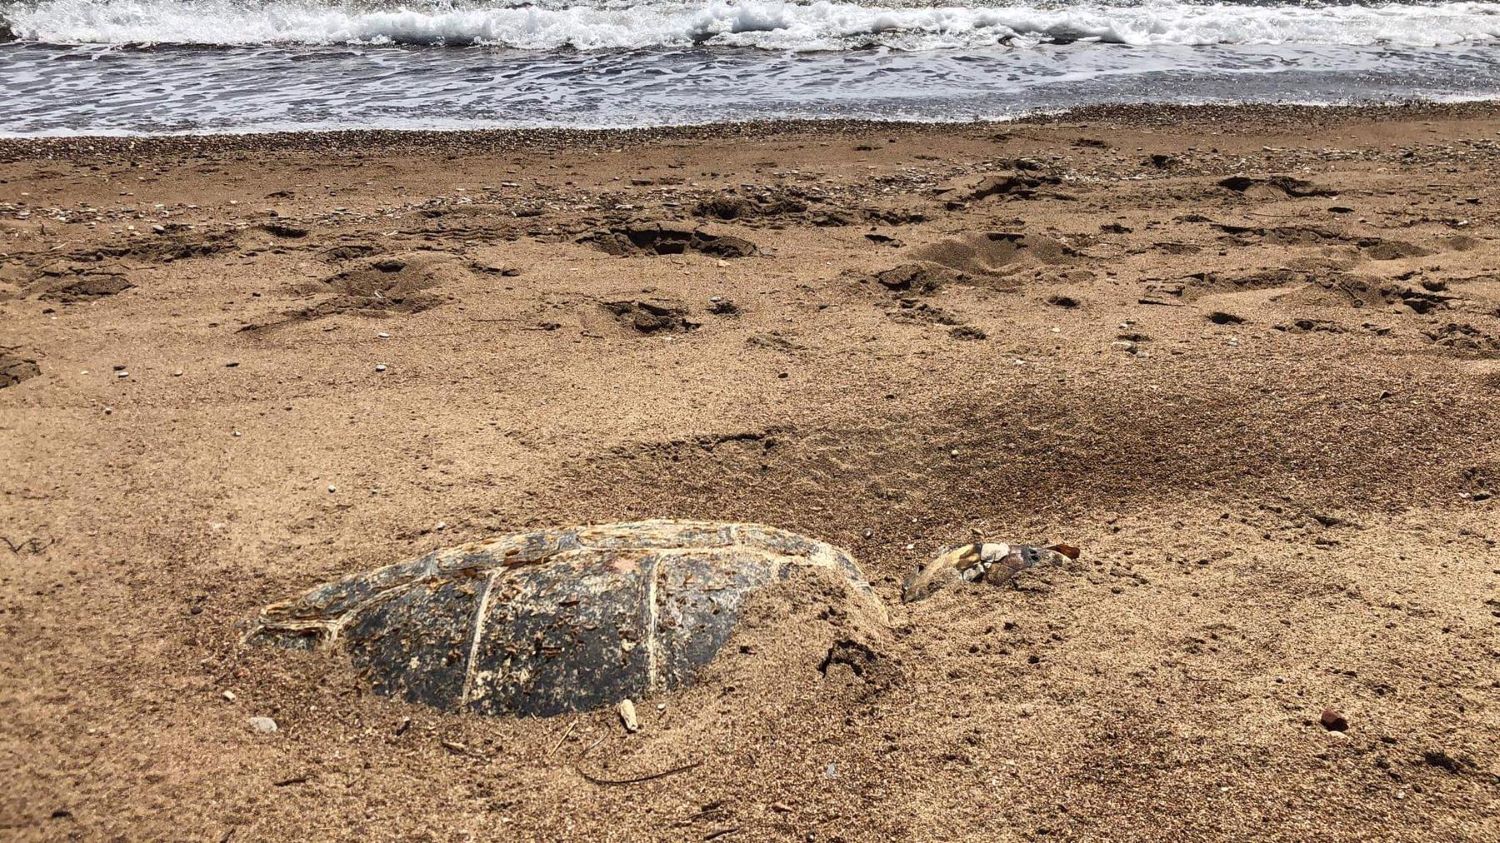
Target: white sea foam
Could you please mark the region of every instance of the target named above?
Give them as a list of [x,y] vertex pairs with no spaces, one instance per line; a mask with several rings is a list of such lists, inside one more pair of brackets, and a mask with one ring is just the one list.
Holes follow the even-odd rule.
[[417,6],[382,9],[329,5],[307,0],[271,0],[262,4],[227,0],[38,0],[3,13],[20,40],[67,44],[128,43],[239,45],[268,44],[333,44],[490,45],[529,50],[673,47],[703,44],[798,51],[858,49],[876,45],[912,50],[1086,40],[1137,46],[1165,46],[1317,44],[1356,46],[1381,45],[1414,48],[1500,42],[1500,3],[1463,2],[1418,4],[1304,6],[1209,4],[1155,0],[1133,5],[876,6],[831,2],[693,2],[657,0],[630,5],[611,0],[591,5],[565,5],[554,0],[542,5]]

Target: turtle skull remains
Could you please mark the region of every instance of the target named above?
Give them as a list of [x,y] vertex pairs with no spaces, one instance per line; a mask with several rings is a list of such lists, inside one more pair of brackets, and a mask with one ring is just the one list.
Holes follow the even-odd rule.
[[344,578],[263,610],[246,635],[247,642],[305,649],[345,649],[377,693],[449,709],[494,714],[546,715],[605,707],[689,683],[729,639],[747,598],[759,589],[800,576],[829,578],[851,612],[863,612],[883,623],[886,611],[849,555],[836,547],[786,531],[750,524],[659,520],[534,532],[436,551],[419,559]]
[[1011,582],[1021,571],[1045,564],[1060,564],[1079,557],[1079,548],[1064,544],[1042,546],[987,542],[966,544],[943,552],[909,576],[903,584],[901,597],[903,604],[919,601],[940,590],[966,582],[982,581],[997,586]]

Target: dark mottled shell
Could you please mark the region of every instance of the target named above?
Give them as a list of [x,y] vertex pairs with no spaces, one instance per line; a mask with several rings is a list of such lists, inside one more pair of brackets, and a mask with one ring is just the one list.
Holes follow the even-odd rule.
[[246,637],[249,642],[305,649],[343,647],[379,693],[452,710],[541,715],[595,708],[682,685],[713,658],[732,631],[747,594],[804,569],[826,569],[849,580],[851,594],[883,618],[884,612],[857,566],[845,551],[796,534],[757,525],[680,521],[649,521],[521,534],[484,544],[456,547],[321,586],[297,599],[265,608]]

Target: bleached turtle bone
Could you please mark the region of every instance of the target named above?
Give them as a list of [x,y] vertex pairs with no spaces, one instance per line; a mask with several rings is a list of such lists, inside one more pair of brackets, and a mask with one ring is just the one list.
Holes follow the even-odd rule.
[[911,574],[903,583],[901,599],[903,603],[915,602],[926,598],[940,590],[966,582],[982,581],[994,585],[1003,585],[1014,579],[1021,571],[1044,564],[1060,564],[1079,557],[1079,548],[1064,544],[1044,546],[986,542],[965,544],[945,551]]

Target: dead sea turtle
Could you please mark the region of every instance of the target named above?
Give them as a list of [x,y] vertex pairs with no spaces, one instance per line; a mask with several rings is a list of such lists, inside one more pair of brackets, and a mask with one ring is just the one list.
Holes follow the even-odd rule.
[[731,634],[746,597],[759,588],[818,570],[846,584],[847,598],[884,620],[884,610],[849,554],[830,545],[778,529],[748,524],[659,520],[542,531],[436,551],[419,559],[344,578],[263,610],[246,636],[247,642],[305,649],[341,647],[380,693],[453,710],[544,716],[605,706],[682,685],[713,658]]
[[1070,545],[1057,544],[1044,547],[993,542],[967,544],[945,551],[909,576],[903,584],[901,597],[903,604],[921,600],[940,590],[964,582],[982,581],[996,586],[1011,582],[1021,571],[1044,564],[1059,564],[1078,558],[1080,550]]

